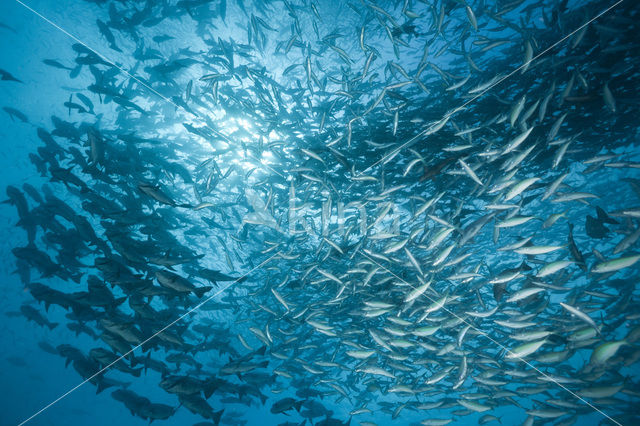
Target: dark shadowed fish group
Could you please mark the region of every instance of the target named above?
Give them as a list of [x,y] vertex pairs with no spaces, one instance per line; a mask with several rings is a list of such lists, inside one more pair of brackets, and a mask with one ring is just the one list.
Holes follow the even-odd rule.
[[[64,115],[53,115],[50,123],[36,123],[5,98],[3,110],[17,126],[31,126],[41,145],[28,156],[42,179],[6,187],[7,203],[15,206],[25,243],[13,248],[18,275],[35,302],[16,307],[16,314],[50,330],[64,327],[94,343],[42,342],[41,349],[58,355],[99,393],[106,390],[136,418],[168,425],[180,409],[199,415],[198,425],[246,425],[248,406],[267,406],[265,424],[301,425],[464,424],[640,424],[640,315],[638,291],[640,240],[640,8],[637,2],[542,0],[462,1],[167,0],[106,1],[95,2],[97,43],[68,42],[75,61],[42,57],[41,66],[80,87],[59,101]],[[3,85],[29,85],[29,81],[12,70],[0,70]],[[135,384],[143,380],[168,394],[163,404]]]

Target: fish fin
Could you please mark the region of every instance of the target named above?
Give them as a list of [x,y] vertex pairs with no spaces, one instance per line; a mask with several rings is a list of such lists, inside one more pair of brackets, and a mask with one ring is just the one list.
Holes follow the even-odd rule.
[[599,220],[603,223],[614,224],[620,224],[618,221],[612,218],[601,208],[597,206],[596,208],[598,219]]
[[202,298],[206,292],[207,292],[213,288],[212,286],[205,286],[203,287],[199,287],[194,289],[193,291],[196,295],[198,298]]
[[114,301],[114,307],[116,307],[120,305],[121,304],[126,301],[127,297],[128,296],[122,296],[124,297],[116,298]]
[[604,326],[608,326],[607,325],[605,322],[603,313],[602,311],[600,312],[601,322],[602,326],[595,329],[598,335],[602,336],[601,330]]
[[221,410],[217,412],[214,411],[211,420],[217,425],[215,426],[219,425],[221,418],[224,412],[224,409]]
[[215,383],[208,383],[203,391],[206,399],[209,399],[214,392],[215,390]]
[[75,68],[71,69],[70,76],[71,79],[73,79],[77,77],[81,71],[82,65],[78,64]]
[[96,394],[99,394],[109,386],[107,385],[103,385],[103,379],[102,381],[100,377],[100,379],[97,385]]
[[531,271],[533,269],[526,263],[526,259],[525,261],[524,259],[519,268],[521,270],[527,271]]

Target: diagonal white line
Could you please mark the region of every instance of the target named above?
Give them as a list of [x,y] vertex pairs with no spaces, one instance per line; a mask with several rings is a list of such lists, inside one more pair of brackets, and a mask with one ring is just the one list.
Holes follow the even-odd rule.
[[[444,306],[440,309],[442,309],[455,317],[467,325],[481,335],[485,337],[515,358],[521,361],[534,370],[569,393],[573,396],[587,405],[617,425],[621,426],[623,425],[615,420],[598,408],[563,385],[559,382],[537,368],[523,358],[514,355],[514,353],[502,344],[497,341],[485,332],[479,329],[465,319],[458,315]],[[365,253],[361,253],[372,262],[392,275],[403,283],[414,289],[417,287],[415,287],[376,261],[371,257]],[[437,300],[429,296],[425,293],[421,294],[430,300],[430,301],[435,303]]]
[[116,62],[103,55],[72,34],[67,31],[32,8],[20,0],[13,0],[42,19],[69,37],[95,54],[101,59],[117,69],[149,90],[164,100],[170,103],[176,107],[184,110],[197,118],[202,119],[194,113],[185,109],[171,100],[171,99],[163,95],[145,82],[122,67],[116,64]]
[[[203,116],[196,113],[176,103],[172,100],[159,92],[140,78],[128,71],[117,63],[90,46],[49,19],[20,0],[13,0],[39,17],[69,37],[89,50],[103,60],[156,95],[165,101],[176,107],[176,109],[180,109],[198,120],[208,128],[212,129],[207,123]],[[280,173],[268,165],[254,158],[261,165],[282,176]],[[228,136],[221,132],[214,130],[215,133],[223,137],[227,142],[231,142]]]
[[219,291],[193,307],[173,321],[168,324],[161,329],[127,352],[122,355],[112,362],[98,371],[94,374],[66,392],[59,397],[42,408],[28,418],[19,423],[19,426],[23,425],[30,421],[43,412],[60,401],[79,388],[104,372],[133,352],[189,315],[197,310],[205,304],[219,295],[254,271],[260,268],[277,256],[278,256],[278,252],[264,261],[260,264],[244,274],[225,287],[221,288]]
[[[262,266],[278,255],[276,253],[258,266],[254,268],[216,293],[194,307],[129,351],[118,358],[114,361],[56,399],[19,424],[22,425],[28,422],[100,374],[152,339],[177,323],[226,290],[241,279]],[[165,101],[184,111],[203,122],[206,122],[202,117],[195,113],[186,109],[169,98],[159,92],[142,80],[125,69],[109,58],[99,52],[43,15],[20,0],[14,0],[19,4],[45,21],[72,39],[83,46],[114,67]],[[259,163],[278,174],[282,176],[281,174],[268,165],[259,161]],[[227,138],[226,135],[221,135]]]
[[[625,0],[618,0],[618,1],[599,13],[588,21],[535,56],[470,99],[463,104],[444,116],[443,119],[449,117],[462,110],[471,103],[482,96],[487,92],[539,58],[611,10],[620,4]],[[142,80],[129,72],[79,39],[20,0],[13,0],[15,1],[53,26],[100,57],[101,59],[110,64],[167,102],[178,108],[182,109],[186,112],[199,120],[204,121],[201,116],[177,104],[151,87]],[[411,145],[419,138],[429,132],[429,127],[414,136],[402,145],[356,174],[354,177],[360,176],[367,171],[391,157],[401,150]],[[274,172],[274,169],[260,162],[260,163]]]
[[[96,373],[38,411],[19,424],[22,425],[28,422],[58,402],[83,385],[111,367],[131,353],[187,316],[192,313],[239,281],[277,256],[276,253],[268,259],[213,295],[204,300],[135,347]],[[99,57],[167,102],[185,111],[196,118],[203,120],[199,115],[182,107],[157,91],[142,80],[129,72],[44,16],[20,0],[14,0],[19,4],[94,53]],[[450,117],[458,112],[496,86],[570,37],[623,2],[625,0],[620,0],[615,3],[531,59],[494,83],[445,116],[444,118]],[[516,357],[535,370],[616,424],[622,425],[584,399],[538,369],[522,358]],[[394,150],[390,153],[360,172],[356,176],[360,175],[413,143],[420,137],[427,133],[429,129],[425,129]],[[442,308],[456,317],[512,355],[510,350],[448,309]],[[370,260],[412,288],[414,287],[365,254],[363,255]],[[270,166],[264,165],[272,170]]]
[[[519,71],[533,62],[587,26],[623,2],[625,0],[618,0],[618,1],[599,13],[591,19],[535,56],[492,84],[488,87],[452,111],[446,114],[442,119],[449,118],[458,112],[462,110],[472,102],[481,97],[490,90],[512,76]],[[355,177],[359,176],[379,164],[385,161],[392,156],[397,154],[400,150],[404,149],[412,144],[419,138],[427,133],[431,129],[427,128],[411,138],[406,142],[360,172]]]

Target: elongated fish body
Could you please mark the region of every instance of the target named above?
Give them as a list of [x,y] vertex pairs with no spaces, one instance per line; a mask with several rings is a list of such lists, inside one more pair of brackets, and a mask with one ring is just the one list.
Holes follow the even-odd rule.
[[592,268],[592,272],[597,273],[604,273],[617,271],[631,266],[636,263],[640,259],[640,255],[634,255],[632,256],[627,256],[619,258],[598,263]]

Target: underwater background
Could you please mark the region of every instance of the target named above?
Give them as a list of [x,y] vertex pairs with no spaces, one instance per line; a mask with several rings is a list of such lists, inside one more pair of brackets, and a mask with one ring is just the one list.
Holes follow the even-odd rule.
[[157,424],[290,425],[487,424],[639,424],[640,313],[638,303],[640,216],[640,67],[640,3],[633,1],[331,1],[169,0],[75,1],[5,0],[0,5],[0,139],[1,235],[0,424],[69,425]]

